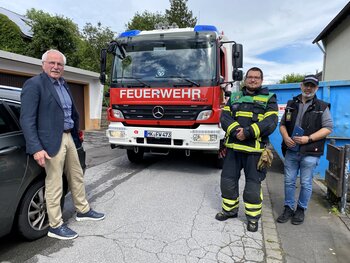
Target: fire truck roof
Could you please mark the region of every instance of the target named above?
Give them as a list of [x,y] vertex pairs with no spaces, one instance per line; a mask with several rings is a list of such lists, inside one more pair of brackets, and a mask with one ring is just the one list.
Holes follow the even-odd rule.
[[216,27],[212,25],[197,25],[193,28],[182,28],[166,27],[162,27],[154,30],[144,31],[136,30],[132,30],[126,31],[120,34],[119,37],[131,37],[139,35],[153,34],[160,33],[166,33],[185,32],[216,32],[218,35],[219,33]]

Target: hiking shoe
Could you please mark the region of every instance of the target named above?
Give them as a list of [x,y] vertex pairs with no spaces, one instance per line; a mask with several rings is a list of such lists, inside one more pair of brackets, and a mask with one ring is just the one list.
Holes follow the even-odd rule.
[[69,240],[78,237],[78,234],[74,231],[69,228],[65,225],[62,225],[56,228],[49,227],[48,234],[49,237],[56,238],[62,240]]
[[304,216],[305,218],[304,211],[305,209],[299,206],[297,206],[297,208],[291,221],[293,225],[299,225],[303,223],[304,221]]
[[97,221],[102,220],[106,217],[105,216],[103,213],[99,213],[91,209],[88,212],[84,213],[77,213],[76,218],[77,221],[89,221],[87,220],[93,221]]
[[290,207],[286,205],[282,214],[277,218],[277,222],[282,223],[286,223],[292,216],[293,218],[294,212]]
[[224,221],[230,218],[237,218],[238,214],[239,213],[235,213],[223,211],[218,213],[217,213],[215,217],[215,219],[220,221]]
[[258,221],[252,221],[248,220],[247,225],[247,230],[250,232],[256,232],[258,229]]

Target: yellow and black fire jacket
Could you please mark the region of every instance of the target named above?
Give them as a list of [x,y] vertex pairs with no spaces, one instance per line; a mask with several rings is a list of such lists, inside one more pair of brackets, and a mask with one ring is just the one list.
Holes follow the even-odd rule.
[[[221,116],[221,125],[226,134],[225,143],[226,147],[231,148],[237,151],[252,153],[261,153],[268,142],[269,142],[268,137],[276,128],[278,120],[278,107],[275,94],[269,93],[268,88],[260,88],[253,93],[255,94],[250,94],[247,92],[245,87],[243,87],[242,91],[232,93],[230,98],[223,110]],[[244,128],[244,134],[246,138],[243,142],[236,138],[237,128],[241,127]]]

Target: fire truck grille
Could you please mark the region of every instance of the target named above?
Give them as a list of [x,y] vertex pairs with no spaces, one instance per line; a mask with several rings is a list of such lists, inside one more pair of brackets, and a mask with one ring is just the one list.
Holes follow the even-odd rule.
[[180,105],[170,105],[172,106],[164,105],[113,105],[113,109],[120,110],[123,114],[123,115],[126,120],[140,120],[138,119],[147,120],[182,120],[180,121],[196,120],[200,112],[206,110],[212,110],[210,105],[201,106],[203,105],[192,105],[188,106]]

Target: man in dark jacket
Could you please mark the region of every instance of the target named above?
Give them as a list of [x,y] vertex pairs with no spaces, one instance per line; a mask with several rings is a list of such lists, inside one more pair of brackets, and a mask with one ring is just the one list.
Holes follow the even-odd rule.
[[[316,95],[318,88],[318,78],[314,75],[306,75],[301,84],[301,94],[288,101],[285,111],[280,124],[280,132],[283,138],[282,147],[282,151],[285,156],[284,166],[285,180],[284,178],[285,198],[284,204],[285,206],[283,213],[278,217],[277,222],[281,223],[285,223],[291,218],[291,222],[296,225],[302,224],[304,220],[304,212],[307,208],[312,192],[312,186],[313,172],[319,162],[320,157],[324,152],[325,137],[332,132],[333,124],[330,113],[330,104],[318,99]],[[300,193],[295,212],[295,197],[296,183],[298,172],[300,172]]]
[[69,186],[77,213],[76,218],[78,221],[85,220],[100,220],[105,217],[103,213],[98,213],[91,209],[86,198],[85,189],[83,179],[83,172],[79,160],[76,148],[81,145],[78,137],[79,121],[79,115],[74,104],[73,98],[68,86],[62,76],[66,59],[62,53],[56,50],[50,50],[42,55],[42,67],[44,72],[26,81],[23,87],[21,95],[21,112],[20,121],[26,142],[26,149],[28,154],[32,155],[39,165],[45,168],[46,173],[45,182],[45,196],[50,227],[49,226],[48,236],[60,239],[71,239],[75,238],[79,235],[64,224],[63,223],[60,203],[63,192],[62,178],[63,172],[67,177]]
[[233,93],[224,108],[221,117],[221,123],[222,127],[226,132],[226,143],[227,151],[221,176],[222,207],[222,211],[216,215],[216,219],[221,221],[237,217],[239,205],[239,181],[241,169],[244,169],[246,181],[243,195],[243,199],[245,207],[245,213],[248,221],[247,226],[247,230],[253,232],[258,231],[258,221],[261,217],[262,205],[262,195],[261,182],[266,178],[266,168],[261,170],[257,167],[260,157],[268,142],[268,136],[276,129],[278,118],[278,108],[275,95],[269,92],[267,88],[262,88],[263,74],[260,68],[254,67],[247,71],[245,81],[245,85],[241,91]]

